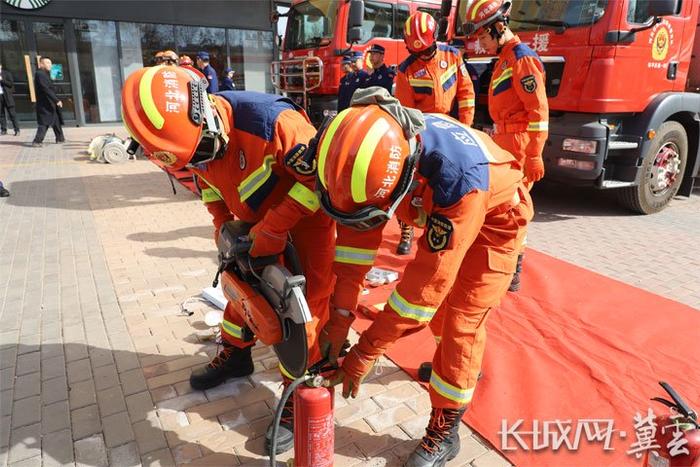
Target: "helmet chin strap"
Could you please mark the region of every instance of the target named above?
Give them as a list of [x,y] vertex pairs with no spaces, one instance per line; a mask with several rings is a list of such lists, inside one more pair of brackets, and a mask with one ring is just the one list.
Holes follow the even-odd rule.
[[228,135],[225,134],[224,128],[218,114],[214,107],[213,98],[206,93],[204,84],[204,80],[199,79],[193,86],[197,86],[201,95],[200,106],[203,118],[202,123],[204,127],[200,141],[191,160],[189,165],[195,165],[205,163],[218,158],[222,157],[225,152],[228,142]]

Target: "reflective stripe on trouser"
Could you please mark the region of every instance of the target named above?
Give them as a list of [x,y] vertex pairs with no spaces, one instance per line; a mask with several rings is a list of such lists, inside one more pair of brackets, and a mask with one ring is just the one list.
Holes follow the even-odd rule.
[[[320,353],[317,341],[318,334],[328,319],[329,305],[330,296],[334,286],[332,267],[334,255],[335,230],[333,221],[320,210],[318,212],[305,218],[294,227],[291,232],[292,241],[298,253],[306,279],[307,287],[306,297],[313,320],[306,325],[307,340],[309,347],[309,364],[316,363],[320,358]],[[244,320],[235,311],[232,306],[227,304],[224,314],[224,320],[236,327],[240,328],[244,326]],[[225,331],[222,325],[222,337],[228,342],[241,348],[253,345],[255,341],[243,342],[241,338]]]
[[[433,334],[440,339],[433,361],[433,375],[429,389],[432,406],[438,408],[460,408],[470,402],[481,367],[486,341],[486,320],[491,309],[497,306],[509,287],[517,260],[518,247],[525,219],[531,217],[530,207],[516,208],[492,218],[495,227],[492,233],[486,224],[463,260],[456,281],[451,291],[439,308],[430,324]],[[487,238],[507,238],[507,243],[495,247],[489,244]]]

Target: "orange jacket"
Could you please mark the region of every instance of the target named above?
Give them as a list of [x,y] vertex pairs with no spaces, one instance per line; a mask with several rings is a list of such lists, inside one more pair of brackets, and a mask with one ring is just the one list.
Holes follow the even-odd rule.
[[223,223],[236,217],[249,223],[271,222],[285,230],[292,228],[301,218],[317,211],[320,205],[314,192],[315,180],[310,165],[306,165],[300,156],[315,132],[306,115],[285,98],[258,93],[237,91],[220,93],[215,96],[217,108],[226,116],[223,123],[230,140],[224,157],[191,169],[198,176],[198,184],[202,192],[202,199],[211,214],[217,232]]
[[[416,179],[419,186],[404,199],[397,213],[398,219],[425,228],[425,232],[419,241],[417,256],[406,267],[401,280],[387,302],[383,312],[393,314],[391,325],[371,326],[362,337],[370,342],[378,357],[394,340],[427,324],[450,291],[459,271],[463,259],[485,224],[497,231],[497,225],[491,222],[519,202],[519,196],[529,196],[521,183],[522,175],[513,156],[500,148],[484,133],[463,126],[446,116],[426,115],[426,128],[420,135],[424,148],[418,163]],[[382,238],[381,228],[361,233],[339,225],[334,268],[337,278],[333,299],[335,307],[352,311],[356,308],[364,277],[372,265]],[[514,272],[517,256],[500,253],[499,247],[512,243],[514,238],[493,236],[488,242],[494,247],[483,253],[489,258],[483,265],[475,264],[469,267],[494,267],[501,271]],[[493,300],[493,297],[471,297],[475,302]]]
[[495,124],[496,134],[527,132],[527,137],[515,156],[522,162],[525,158],[540,157],[548,134],[548,104],[545,86],[545,71],[539,56],[525,44],[521,43],[519,38],[516,36],[505,44],[494,67],[489,90],[489,113]]
[[438,44],[435,56],[427,62],[411,55],[399,65],[396,81],[395,97],[405,106],[416,108],[424,112],[431,112],[447,114],[458,118],[463,124],[472,125],[474,115],[475,95],[472,82],[466,67],[458,50],[450,46]]

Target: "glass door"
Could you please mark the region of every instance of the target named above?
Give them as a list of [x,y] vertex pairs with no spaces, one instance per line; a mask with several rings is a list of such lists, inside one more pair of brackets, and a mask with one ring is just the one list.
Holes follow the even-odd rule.
[[34,69],[25,39],[24,23],[18,20],[2,19],[0,23],[0,63],[3,69],[11,74],[14,82],[14,89],[13,93],[17,115],[19,121],[36,121],[34,106],[30,94],[28,70]]
[[56,93],[63,103],[63,118],[66,120],[75,120],[75,102],[71,85],[71,79],[66,50],[65,34],[63,21],[48,21],[44,22],[28,20],[31,25],[35,47],[36,60],[33,64],[35,70],[39,57],[49,57],[52,61],[51,77]]

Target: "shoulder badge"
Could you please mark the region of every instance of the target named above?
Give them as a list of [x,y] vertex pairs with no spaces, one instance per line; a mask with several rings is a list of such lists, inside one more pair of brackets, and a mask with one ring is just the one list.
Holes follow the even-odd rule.
[[423,68],[415,72],[414,75],[415,78],[421,78],[427,75],[427,73],[426,69]]
[[313,153],[311,151],[307,151],[307,146],[304,144],[298,144],[289,151],[285,157],[285,165],[301,175],[306,176],[314,174],[316,170],[316,160]]
[[426,241],[431,252],[438,252],[448,248],[453,231],[453,225],[449,218],[439,214],[432,214],[428,217],[427,224]]
[[537,84],[534,75],[529,75],[524,77],[520,80],[520,81],[524,90],[528,93],[534,93],[537,88]]

